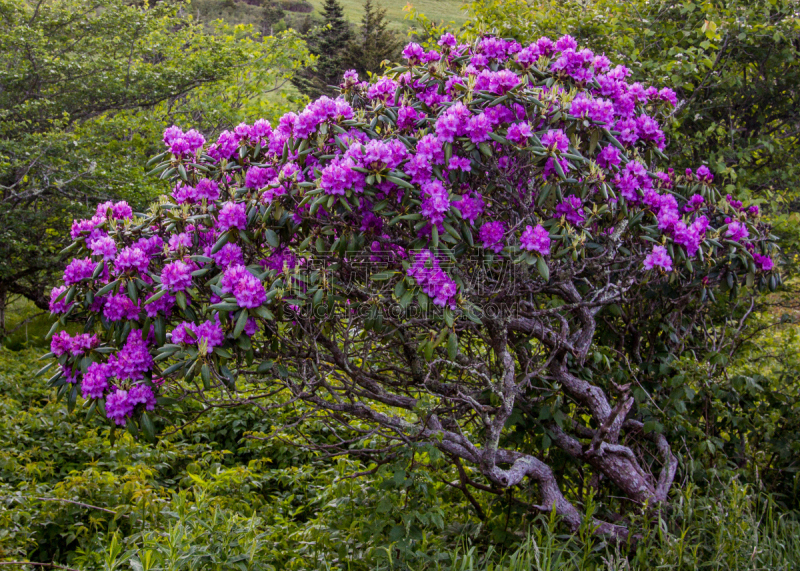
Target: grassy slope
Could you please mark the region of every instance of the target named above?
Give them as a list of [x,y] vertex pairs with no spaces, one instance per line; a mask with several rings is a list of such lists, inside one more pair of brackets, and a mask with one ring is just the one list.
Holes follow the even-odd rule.
[[[262,8],[239,2],[230,2],[223,0],[192,0],[191,11],[193,15],[207,21],[222,19],[231,24],[258,24],[262,15]],[[432,22],[453,22],[458,25],[465,23],[466,15],[463,0],[415,0],[410,3],[417,12],[424,13]],[[405,19],[407,0],[374,0],[374,3],[387,11],[387,18],[394,29],[405,30],[412,25],[410,21]],[[360,22],[363,11],[363,0],[341,0],[347,19],[354,23]],[[324,0],[309,0],[315,9],[311,16],[319,17]],[[301,17],[305,14],[293,14],[293,16]]]
[[[410,22],[404,19],[407,13],[404,9],[408,2],[418,12],[424,13],[431,21],[455,22],[458,26],[466,21],[466,12],[462,9],[464,4],[461,0],[414,0],[410,2],[403,0],[375,0],[374,3],[387,11],[387,18],[395,28],[404,29],[410,26]],[[359,22],[363,11],[363,0],[341,0],[347,19],[353,22]],[[309,0],[315,7],[315,13],[318,15],[325,0]]]

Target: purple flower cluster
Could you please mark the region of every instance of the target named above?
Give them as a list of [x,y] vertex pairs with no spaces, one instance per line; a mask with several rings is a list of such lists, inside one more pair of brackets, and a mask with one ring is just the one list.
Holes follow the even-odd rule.
[[109,321],[130,320],[134,320],[138,319],[140,310],[139,305],[135,303],[125,294],[120,294],[108,297],[103,308],[103,314]]
[[619,151],[615,146],[606,146],[598,154],[596,160],[597,164],[602,168],[607,169],[614,167],[619,166],[621,161]]
[[106,219],[109,211],[111,212],[111,217],[116,220],[122,220],[131,218],[133,213],[131,208],[126,201],[113,202],[109,201],[97,205],[95,218],[99,221],[100,220]]
[[710,170],[706,165],[702,165],[702,166],[698,168],[696,174],[699,180],[707,183],[711,183],[714,177]]
[[201,179],[195,187],[179,183],[173,191],[172,195],[178,204],[190,203],[189,204],[201,202],[204,199],[211,202],[218,200],[220,195],[220,191],[218,183],[209,179]]
[[749,232],[745,223],[736,220],[730,221],[726,220],[728,227],[725,234],[728,239],[738,242],[745,238],[749,237]]
[[245,187],[253,189],[260,189],[266,186],[276,175],[276,171],[270,167],[265,168],[257,167],[252,167],[247,170],[245,181]]
[[412,183],[419,184],[423,184],[431,180],[433,172],[433,166],[444,164],[445,156],[442,146],[442,141],[432,134],[427,134],[421,138],[417,144],[416,154],[408,161],[404,167],[404,172],[411,177]]
[[208,150],[208,155],[218,161],[231,159],[237,151],[239,147],[239,138],[232,132],[226,130],[221,133],[216,143],[210,146]]
[[614,105],[610,100],[598,97],[594,98],[581,94],[572,101],[570,109],[570,114],[580,117],[586,117],[595,122],[602,124],[608,124],[613,122],[614,118]]
[[168,291],[173,292],[184,291],[192,287],[192,278],[191,274],[194,268],[186,262],[180,261],[175,261],[164,266],[161,276],[161,283]]
[[448,164],[448,170],[455,170],[465,172],[471,172],[471,160],[466,157],[460,157],[453,155]]
[[135,248],[139,248],[141,250],[148,256],[154,256],[160,253],[163,247],[163,240],[158,236],[151,236],[153,237],[139,239],[134,245]]
[[520,238],[520,243],[523,250],[534,251],[544,256],[550,255],[551,240],[547,230],[541,224],[534,227],[527,225]]
[[94,362],[88,366],[81,382],[81,387],[83,398],[87,399],[91,398],[96,399],[102,398],[105,392],[109,387],[108,379],[112,376],[109,365],[105,363]]
[[774,263],[771,257],[757,253],[753,254],[755,264],[759,270],[767,272],[772,270],[774,266]]
[[307,139],[317,128],[321,124],[327,121],[336,121],[353,119],[353,111],[349,104],[343,99],[340,98],[334,99],[324,96],[309,104],[304,111],[298,115],[294,125],[294,136],[299,139]]
[[65,313],[71,304],[68,305],[65,298],[56,301],[59,296],[67,290],[67,286],[57,286],[52,289],[50,297],[49,308],[50,312],[53,314]]
[[624,199],[633,204],[640,202],[646,191],[652,189],[652,180],[649,176],[645,167],[640,163],[636,161],[630,161],[620,173],[614,177],[614,181],[615,185]]
[[438,139],[442,142],[453,142],[455,137],[465,136],[467,133],[467,127],[472,116],[471,112],[463,103],[459,102],[449,108],[436,121],[435,128]]
[[89,241],[88,240],[88,245],[93,255],[102,256],[104,260],[112,260],[115,258],[117,250],[117,246],[113,238],[106,236],[100,236]]
[[372,100],[379,100],[390,104],[394,104],[395,95],[398,85],[395,81],[387,77],[383,77],[369,87],[368,94],[368,98]]
[[513,123],[508,129],[506,137],[509,140],[520,145],[527,145],[529,138],[533,135],[529,123]]
[[91,278],[97,264],[89,258],[82,259],[73,259],[66,268],[63,277],[64,282],[67,286],[79,283],[80,282],[85,279]]
[[146,253],[136,246],[123,248],[116,258],[115,263],[116,273],[121,274],[134,271],[143,274],[147,271],[150,259]]
[[[564,36],[556,44],[556,49],[560,49],[561,53],[559,57],[551,64],[551,71],[568,76],[578,83],[586,83],[592,80],[595,74],[595,65],[597,61],[598,71],[607,69],[609,63],[608,59],[603,56],[596,58],[593,52],[588,49],[576,50],[578,44],[569,36]],[[564,38],[569,38],[572,42],[564,43]],[[559,45],[570,47],[559,48]]]
[[499,95],[505,94],[517,87],[521,82],[519,76],[511,70],[502,70],[495,72],[487,70],[483,70],[477,75],[475,89],[486,91]]
[[78,356],[82,355],[98,346],[99,341],[96,335],[86,333],[82,334],[78,334],[73,337],[69,335],[66,331],[62,331],[52,337],[51,344],[51,351],[57,356],[65,355]]
[[165,130],[163,137],[163,142],[169,149],[171,153],[177,157],[182,157],[187,155],[194,154],[205,144],[205,139],[199,132],[193,129],[184,133],[178,126],[172,126]]
[[130,380],[134,381],[141,380],[146,372],[152,369],[154,361],[147,348],[147,344],[142,331],[133,329],[127,338],[124,347],[117,353],[110,356],[108,362],[109,370],[113,376],[120,380]]
[[519,51],[516,56],[516,62],[524,68],[527,68],[533,65],[542,57],[549,57],[553,55],[555,51],[555,45],[549,38],[543,37]]
[[215,263],[221,267],[226,268],[230,266],[243,265],[244,262],[241,248],[237,244],[229,243],[223,246],[220,250],[211,256]]
[[170,251],[174,252],[179,250],[182,248],[187,250],[191,248],[193,244],[192,242],[192,238],[187,232],[183,232],[170,236],[168,245]]
[[558,218],[563,217],[570,223],[576,226],[582,225],[585,217],[583,209],[583,204],[580,198],[574,195],[566,198],[556,206],[554,217]]
[[346,191],[351,189],[357,192],[363,191],[365,180],[364,174],[352,169],[356,166],[352,159],[348,157],[337,157],[328,164],[322,171],[320,181],[320,185],[328,195],[345,195]]
[[258,307],[266,301],[266,295],[263,284],[242,265],[235,265],[227,268],[224,273],[220,282],[220,287],[223,292],[233,294],[239,306],[245,308],[253,308]]
[[688,225],[682,221],[678,221],[673,227],[673,239],[676,244],[684,246],[689,257],[693,257],[697,252],[701,244],[704,240],[709,223],[708,219],[704,216],[698,216],[692,223]]
[[160,313],[166,317],[170,317],[176,298],[168,293],[162,295],[159,299],[144,306],[145,311],[148,317],[153,318],[157,316]]
[[426,116],[422,113],[410,106],[401,106],[398,110],[398,116],[397,125],[400,130],[414,128],[419,120]]
[[219,231],[223,232],[235,228],[239,230],[245,230],[247,225],[246,204],[244,203],[226,202],[222,207],[219,213],[216,226]]
[[130,401],[128,397],[128,391],[119,389],[107,395],[105,402],[105,406],[107,417],[115,422],[119,426],[125,426],[127,418],[131,416],[134,410],[134,406]]
[[556,150],[561,152],[565,152],[569,150],[569,139],[563,131],[559,129],[550,129],[541,138],[542,145],[551,150]]
[[519,52],[522,48],[520,44],[512,40],[510,41],[495,37],[484,37],[478,44],[476,52],[491,60],[495,60],[499,62],[504,62],[511,56]]
[[172,333],[172,343],[199,345],[205,342],[209,353],[215,348],[222,345],[224,341],[224,333],[221,326],[218,315],[215,315],[215,321],[210,320],[198,325],[190,322],[183,322],[177,325]]
[[434,50],[427,52],[418,44],[414,43],[409,43],[404,49],[402,53],[404,59],[408,60],[408,64],[412,66],[421,64],[425,64],[431,61],[438,61],[440,58],[440,54]]
[[646,269],[650,270],[656,267],[662,268],[664,271],[668,272],[672,270],[672,260],[667,251],[666,247],[657,245],[653,247],[653,249],[651,253],[647,255],[643,263]]
[[423,199],[421,205],[421,213],[428,219],[431,224],[440,226],[444,219],[445,215],[450,208],[450,200],[448,191],[439,180],[433,180],[424,184],[422,189],[423,195]]
[[132,386],[128,392],[128,400],[134,407],[140,404],[144,405],[145,410],[150,411],[155,410],[156,399],[151,388],[148,385],[137,384]]
[[487,222],[482,225],[479,232],[479,238],[483,244],[483,248],[497,253],[501,252],[504,246],[504,237],[505,227],[503,222],[497,221]]
[[455,310],[455,297],[457,293],[457,285],[441,268],[438,261],[429,250],[423,250],[416,255],[412,266],[408,270],[406,274],[417,282],[425,294],[432,298],[435,305],[442,307],[447,306]]
[[482,195],[479,193],[475,193],[471,196],[464,195],[458,204],[460,210],[463,218],[472,224],[481,216],[485,208],[485,204]]

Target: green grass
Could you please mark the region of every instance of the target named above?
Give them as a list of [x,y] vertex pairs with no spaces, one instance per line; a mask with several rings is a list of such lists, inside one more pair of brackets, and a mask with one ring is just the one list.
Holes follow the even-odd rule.
[[[251,24],[257,27],[262,18],[263,10],[260,6],[254,6],[232,0],[193,0],[190,9],[193,16],[205,22],[221,19],[231,24]],[[453,22],[457,25],[463,24],[467,18],[463,0],[414,0],[409,2],[418,13],[423,13],[433,22]],[[405,9],[408,0],[373,0],[376,5],[386,10],[386,15],[391,27],[397,30],[404,31],[414,24],[405,18],[408,13]],[[356,25],[360,22],[363,12],[363,0],[341,0],[346,18]],[[310,15],[317,19],[321,19],[321,10],[325,0],[309,0],[315,9]],[[306,14],[286,12],[294,18],[304,18]]]
[[230,25],[247,24],[251,24],[257,28],[263,16],[263,9],[259,6],[255,6],[249,5],[243,2],[236,2],[232,0],[192,0],[190,7],[190,11],[195,19],[205,22],[209,22],[222,19]]
[[48,344],[44,338],[50,329],[54,321],[48,312],[43,312],[27,299],[17,298],[10,303],[6,311],[6,329],[11,333],[2,341],[5,347],[14,350],[19,350],[26,347],[32,347],[43,348]]
[[[404,19],[408,12],[404,10],[408,2],[416,11],[423,13],[433,22],[453,22],[458,25],[463,24],[466,20],[467,13],[463,8],[465,3],[459,0],[374,0],[374,4],[386,10],[387,19],[395,29],[405,29],[413,24],[408,20]],[[341,0],[346,17],[350,22],[359,23],[363,12],[363,0]],[[314,14],[318,15],[325,0],[309,0],[315,7]]]

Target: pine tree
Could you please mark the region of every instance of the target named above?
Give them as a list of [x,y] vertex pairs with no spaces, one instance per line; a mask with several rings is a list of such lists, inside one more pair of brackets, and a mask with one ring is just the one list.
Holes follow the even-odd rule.
[[350,24],[345,20],[343,8],[338,0],[325,0],[323,7],[323,25],[308,38],[309,51],[318,57],[315,68],[307,67],[293,79],[294,85],[303,93],[314,99],[322,95],[333,95],[337,92],[335,88],[341,81],[342,76],[346,68],[348,47],[353,38]]
[[385,9],[377,8],[373,5],[372,0],[366,0],[361,25],[354,40],[350,42],[347,52],[347,59],[350,68],[355,69],[362,78],[366,78],[367,72],[374,73],[381,71],[381,62],[385,60],[398,60],[403,42],[401,37],[395,32],[389,29]]
[[286,16],[280,4],[272,0],[265,0],[261,3],[264,10],[261,23],[261,30],[264,35],[273,35],[275,26]]

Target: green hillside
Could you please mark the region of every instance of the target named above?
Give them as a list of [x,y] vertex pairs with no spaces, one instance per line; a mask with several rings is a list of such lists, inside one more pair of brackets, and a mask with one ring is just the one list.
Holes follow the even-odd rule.
[[[406,6],[412,6],[418,12],[424,13],[431,20],[437,22],[441,21],[448,22],[452,21],[459,25],[466,21],[466,12],[463,8],[465,3],[460,0],[415,0],[409,3],[402,0],[375,0],[375,4],[386,10],[387,19],[398,28],[405,28],[410,25],[409,21],[404,19],[408,13]],[[350,21],[359,22],[362,13],[363,0],[341,0],[346,16]],[[324,0],[309,0],[316,8],[314,14],[318,14]]]
[[[399,30],[406,30],[412,23],[405,18],[408,14],[407,6],[412,6],[418,12],[424,13],[432,22],[453,22],[459,26],[466,21],[465,3],[460,0],[417,0],[411,2],[384,0],[377,0],[373,3],[386,10],[386,16],[392,27]],[[264,19],[265,10],[262,6],[235,0],[195,0],[191,3],[193,16],[205,22],[221,19],[231,24],[252,24],[258,28]],[[313,7],[313,12],[307,13],[302,11],[304,2],[279,2],[292,25],[301,29],[307,19],[319,21],[323,0],[307,0]],[[363,0],[342,0],[346,18],[353,23],[359,23],[363,12]],[[280,32],[280,26],[274,30]]]

